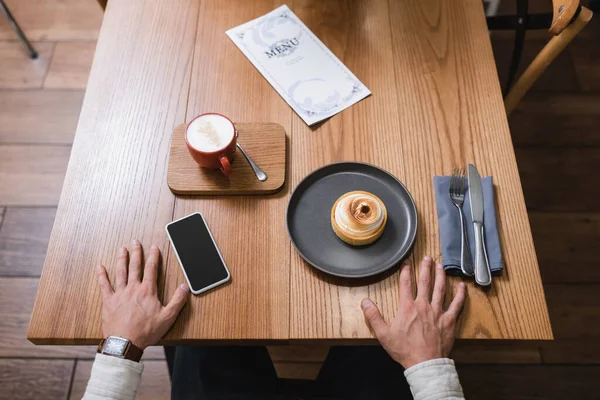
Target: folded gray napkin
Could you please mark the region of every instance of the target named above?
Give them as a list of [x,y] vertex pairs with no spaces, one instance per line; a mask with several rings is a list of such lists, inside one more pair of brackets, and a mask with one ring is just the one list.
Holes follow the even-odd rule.
[[[450,199],[449,193],[450,177],[446,176],[434,176],[434,184],[439,226],[442,255],[442,263],[447,273],[454,274],[461,274],[461,267],[460,263],[461,247],[460,217],[457,209]],[[499,236],[497,225],[492,177],[483,177],[482,184],[484,203],[484,219],[486,248],[490,266],[492,273],[499,273],[503,267]],[[473,227],[468,189],[462,209],[466,220],[468,237],[473,260],[475,247]]]

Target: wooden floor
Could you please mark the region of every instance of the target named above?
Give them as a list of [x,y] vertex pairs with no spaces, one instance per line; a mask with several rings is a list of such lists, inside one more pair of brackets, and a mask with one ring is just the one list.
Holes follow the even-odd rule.
[[[486,357],[486,347],[476,354],[455,353],[467,397],[477,399],[599,399],[600,393],[600,263],[595,253],[600,239],[600,130],[600,18],[595,18],[570,47],[549,69],[509,119],[556,340],[523,352],[519,343],[488,343],[487,347],[497,349]],[[28,343],[25,334],[65,172],[103,13],[94,0],[5,0],[41,55],[36,61],[28,59],[4,18],[0,19],[0,399],[51,399],[80,398],[88,379],[94,352],[91,347],[41,347]],[[161,348],[154,348],[145,355],[146,365],[139,399],[169,398],[169,379]],[[510,33],[492,33],[492,40],[502,82],[505,76],[512,46]],[[548,38],[544,32],[532,32],[528,36],[523,65],[533,58]],[[535,8],[549,9],[550,1],[537,0]],[[507,351],[498,354],[498,347]]]

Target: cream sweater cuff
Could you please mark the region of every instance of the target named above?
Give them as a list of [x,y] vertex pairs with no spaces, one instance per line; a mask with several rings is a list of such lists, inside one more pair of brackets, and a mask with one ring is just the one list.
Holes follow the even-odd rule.
[[413,366],[406,370],[404,374],[410,386],[413,396],[415,400],[447,400],[464,399],[464,396],[455,367],[453,360],[445,358],[426,361]]
[[101,354],[97,354],[92,367],[91,376],[86,389],[83,399],[88,400],[103,400],[107,399],[122,400],[131,400],[135,399],[144,367],[142,363]]

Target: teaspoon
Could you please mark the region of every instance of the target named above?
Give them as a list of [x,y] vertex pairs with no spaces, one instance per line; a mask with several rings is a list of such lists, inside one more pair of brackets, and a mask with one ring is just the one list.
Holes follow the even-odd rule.
[[251,158],[244,150],[239,143],[238,141],[236,144],[239,149],[246,158],[254,172],[258,180],[262,182],[266,180],[267,179],[267,175],[265,173]]

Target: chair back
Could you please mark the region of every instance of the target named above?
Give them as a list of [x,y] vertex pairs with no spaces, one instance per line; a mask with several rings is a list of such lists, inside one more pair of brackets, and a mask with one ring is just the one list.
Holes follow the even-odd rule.
[[553,18],[549,31],[555,35],[550,40],[538,54],[512,87],[505,98],[505,107],[507,115],[510,115],[527,92],[535,82],[542,74],[550,64],[582,30],[592,18],[593,12],[585,7],[579,6],[579,0],[553,0],[554,11]]

